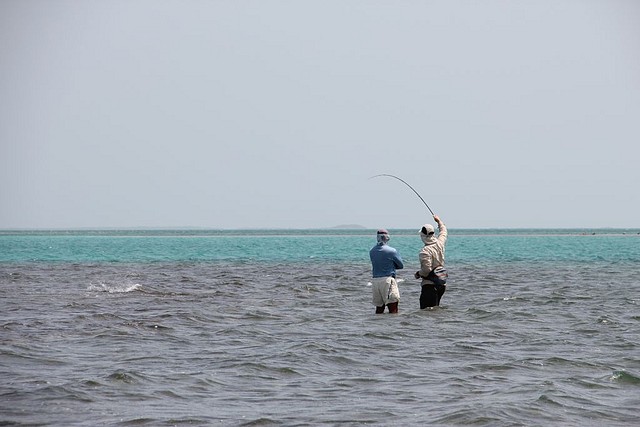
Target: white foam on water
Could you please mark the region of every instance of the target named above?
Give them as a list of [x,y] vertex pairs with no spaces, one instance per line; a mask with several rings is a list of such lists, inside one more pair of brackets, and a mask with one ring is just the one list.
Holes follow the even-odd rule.
[[87,290],[92,291],[114,293],[126,293],[135,291],[141,289],[141,284],[114,284],[100,283],[98,284],[90,284]]

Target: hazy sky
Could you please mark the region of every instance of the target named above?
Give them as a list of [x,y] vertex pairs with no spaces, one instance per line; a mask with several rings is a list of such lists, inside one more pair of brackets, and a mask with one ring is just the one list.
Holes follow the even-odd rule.
[[154,0],[54,1],[0,0],[0,228],[153,227],[266,228],[313,228],[356,223],[367,227],[413,228],[431,219],[429,213],[412,191],[393,178],[368,178],[379,173],[396,174],[411,184],[451,228],[490,227],[640,227],[640,1],[592,0],[471,1],[339,0],[172,1]]

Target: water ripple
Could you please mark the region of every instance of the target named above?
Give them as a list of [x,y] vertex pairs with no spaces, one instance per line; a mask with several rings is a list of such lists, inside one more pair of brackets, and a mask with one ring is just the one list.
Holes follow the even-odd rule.
[[[419,285],[410,279],[402,283],[399,315],[373,315],[366,263],[332,265],[187,263],[35,265],[14,266],[0,276],[2,308],[0,353],[1,409],[5,423],[36,425],[316,425],[320,424],[373,425],[630,425],[637,420],[639,373],[638,357],[640,338],[636,309],[640,291],[635,275],[623,270],[605,299],[593,287],[614,272],[592,268],[560,267],[533,280],[537,270],[528,264],[493,265],[489,274],[476,265],[457,267],[440,309],[418,310]],[[140,285],[126,292],[109,292],[123,286]],[[101,284],[95,290],[86,284]]]

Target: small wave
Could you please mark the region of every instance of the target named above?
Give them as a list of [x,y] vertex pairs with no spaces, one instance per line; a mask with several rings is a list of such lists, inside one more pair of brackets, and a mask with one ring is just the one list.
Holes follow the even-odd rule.
[[615,371],[610,378],[613,381],[627,384],[640,385],[640,377],[623,370]]
[[139,383],[143,378],[142,376],[136,373],[132,372],[119,371],[113,373],[107,377],[107,380],[114,383],[133,384]]
[[126,293],[136,291],[141,289],[143,287],[139,284],[117,284],[113,285],[104,283],[100,283],[98,284],[90,284],[87,290],[94,292],[122,293]]
[[618,322],[613,321],[605,316],[602,316],[597,319],[597,323],[604,324],[615,324]]
[[541,394],[543,395],[539,396],[538,401],[545,404],[549,404],[555,406],[564,406],[549,396],[545,394]]
[[256,419],[245,422],[239,425],[248,427],[251,426],[257,426],[276,425],[280,425],[278,424],[280,423],[273,419],[264,417],[261,417]]
[[94,388],[102,386],[103,384],[95,380],[86,380],[82,382],[83,385],[87,387]]
[[126,420],[122,419],[118,425],[127,426],[144,426],[149,425],[153,426],[160,425],[169,425],[173,426],[178,425],[208,425],[210,424],[209,420],[198,418],[187,417],[185,418],[173,418],[167,419],[159,417],[158,418],[146,417],[139,417]]

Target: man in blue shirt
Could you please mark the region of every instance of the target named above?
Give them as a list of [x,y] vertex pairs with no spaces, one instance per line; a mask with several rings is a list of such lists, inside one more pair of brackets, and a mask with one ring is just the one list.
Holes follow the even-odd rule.
[[384,313],[385,306],[389,308],[389,313],[397,313],[400,296],[396,278],[396,269],[401,269],[404,267],[403,262],[397,250],[386,243],[390,240],[389,232],[384,229],[377,230],[377,244],[370,251],[370,257],[372,265],[372,281],[373,303],[376,307],[376,314]]

